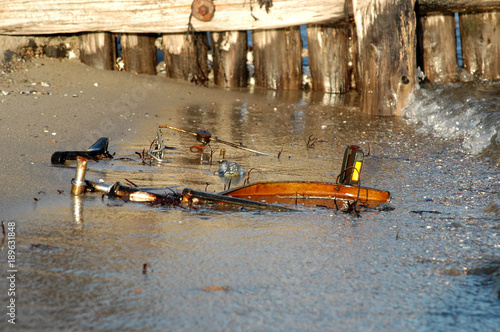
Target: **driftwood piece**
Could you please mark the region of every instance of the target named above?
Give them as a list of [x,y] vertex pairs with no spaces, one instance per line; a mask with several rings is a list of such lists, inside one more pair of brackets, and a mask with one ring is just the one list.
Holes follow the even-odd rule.
[[340,24],[335,26],[315,25],[308,25],[307,29],[308,43],[308,51],[309,65],[312,81],[313,90],[331,93],[344,93],[349,91],[351,83],[352,62],[349,61],[349,42],[351,30],[349,24]]
[[456,52],[456,36],[455,32],[456,26],[455,18],[453,14],[448,14],[444,15],[433,15],[420,17],[419,22],[422,32],[419,47],[422,57],[422,68],[427,78],[430,82],[451,82],[457,80],[457,72],[458,66]]
[[156,67],[157,59],[155,43],[155,35],[151,34],[121,34],[122,56],[124,63],[124,70],[130,72],[142,74],[156,75]]
[[463,67],[477,78],[487,80],[500,79],[500,11],[495,12],[491,12],[471,14],[460,14],[460,32],[462,40]]
[[208,81],[208,62],[207,58],[208,44],[208,38],[206,33],[192,33],[188,34],[164,34],[163,37],[166,71],[166,76],[175,79],[182,79],[204,84]]
[[353,0],[354,13],[358,40],[357,47],[359,58],[359,69],[360,77],[359,82],[361,95],[360,100],[361,111],[367,114],[388,116],[399,115],[406,102],[416,83],[416,20],[413,0]]
[[280,90],[297,90],[302,88],[302,43],[299,26],[290,28],[270,30],[257,30],[252,33],[255,73],[255,83],[257,86]]
[[213,55],[213,68],[215,85],[226,88],[237,87],[245,87],[248,83],[248,71],[246,62],[247,46],[247,35],[246,31],[230,31],[226,32],[214,32],[210,34],[211,38]]
[[80,58],[83,63],[96,68],[108,70],[113,70],[116,59],[116,43],[113,34],[105,32],[99,32],[95,33],[82,33],[80,36]]

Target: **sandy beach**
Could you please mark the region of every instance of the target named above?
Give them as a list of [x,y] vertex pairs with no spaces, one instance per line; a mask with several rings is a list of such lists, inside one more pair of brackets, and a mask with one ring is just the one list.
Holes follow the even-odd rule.
[[3,68],[0,77],[0,129],[2,133],[2,142],[0,146],[0,170],[2,175],[0,189],[0,204],[1,218],[6,220],[22,212],[23,206],[36,204],[35,199],[57,194],[61,191],[69,192],[68,179],[70,170],[50,166],[50,157],[54,151],[86,149],[100,137],[110,137],[110,150],[116,148],[117,144],[138,134],[137,126],[145,122],[159,124],[167,120],[170,113],[184,105],[210,101],[216,103],[222,100],[243,98],[249,99],[254,98],[251,94],[200,86],[188,82],[171,80],[164,77],[140,75],[125,72],[98,70],[74,60],[47,58],[39,58],[24,62],[14,62]]
[[[0,127],[3,133],[0,148],[0,217],[15,233],[15,262],[4,259],[0,300],[5,310],[13,297],[7,293],[7,271],[16,267],[16,330],[78,331],[251,330],[273,331],[278,330],[367,330],[494,330],[499,326],[498,239],[499,233],[498,168],[489,158],[465,153],[462,139],[446,139],[423,133],[401,118],[364,116],[348,96],[260,90],[227,90],[154,76],[94,69],[76,61],[41,58],[26,62],[16,62],[0,72]],[[171,130],[163,133],[164,144],[171,147],[164,163],[145,163],[134,153],[148,147],[160,123],[192,131],[207,129],[216,137],[269,153],[267,157],[216,144],[208,146],[219,156],[219,149],[227,148],[226,157],[251,172],[250,183],[287,180],[334,182],[339,173],[346,145],[359,144],[367,152],[363,164],[363,186],[387,190],[392,194],[389,208],[384,210],[362,209],[359,216],[323,206],[298,207],[300,212],[271,212],[149,205],[91,193],[81,196],[71,195],[71,179],[76,175],[72,163],[61,167],[51,165],[51,155],[56,151],[85,149],[101,137],[109,137],[109,151],[116,154],[113,160],[90,162],[86,179],[108,183],[131,181],[141,186],[221,192],[226,184],[218,174],[219,163],[202,163],[203,154],[190,153],[194,137]],[[435,102],[451,102],[438,94],[422,108],[431,109]],[[0,330],[13,330],[5,311]],[[462,105],[462,92],[450,105]]]

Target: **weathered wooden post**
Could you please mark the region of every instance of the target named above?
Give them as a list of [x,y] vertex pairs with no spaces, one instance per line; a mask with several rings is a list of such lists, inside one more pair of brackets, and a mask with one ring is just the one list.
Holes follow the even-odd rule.
[[329,93],[344,93],[349,91],[351,85],[352,61],[349,64],[349,41],[351,29],[347,23],[332,26],[318,25],[308,25],[307,29],[309,66],[311,74],[313,90],[322,91]]
[[206,33],[199,33],[196,32],[188,34],[183,33],[179,34],[164,34],[163,39],[165,59],[166,69],[166,76],[170,78],[188,80],[203,84],[208,81],[208,62],[207,58],[208,44],[208,38]]
[[254,55],[255,76],[256,86],[282,90],[297,90],[301,88],[302,84],[302,59],[301,55],[302,47],[302,43],[299,26],[287,28],[270,30],[257,30],[253,31],[252,35]]
[[420,17],[419,22],[422,32],[420,45],[422,57],[422,69],[425,75],[430,82],[452,82],[458,79],[457,74],[458,66],[456,52],[456,36],[455,32],[456,26],[455,18],[453,14],[448,14],[444,15],[433,15]]
[[156,56],[155,38],[155,34],[133,34],[121,33],[122,56],[124,63],[124,71],[133,72],[140,74],[143,74],[156,75],[157,54]]
[[479,78],[487,80],[500,79],[500,11],[490,12],[467,14],[460,14],[460,32],[462,40],[462,45],[463,65],[470,73]]
[[416,84],[416,16],[414,10],[414,0],[353,0],[354,16],[356,25],[358,45],[360,88],[361,95],[360,100],[360,109],[366,114],[390,116],[400,114]]
[[248,83],[248,71],[246,63],[247,43],[247,35],[246,31],[230,31],[228,32],[214,32],[210,33],[212,45],[213,57],[213,63],[214,79],[215,85],[226,88],[235,87],[245,87]]
[[116,58],[116,45],[115,38],[112,33],[104,32],[94,32],[90,33],[82,33],[80,36],[80,60],[84,63],[90,66],[101,69],[112,70],[114,69]]

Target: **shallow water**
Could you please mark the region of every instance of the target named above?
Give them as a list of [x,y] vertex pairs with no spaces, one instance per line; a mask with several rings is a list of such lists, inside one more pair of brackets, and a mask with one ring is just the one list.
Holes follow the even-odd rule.
[[[251,171],[250,182],[277,180],[305,180],[336,181],[346,145],[359,144],[367,153],[362,172],[362,185],[391,191],[394,210],[385,212],[361,210],[361,218],[335,210],[312,207],[293,213],[167,208],[104,198],[97,193],[75,198],[67,194],[53,195],[35,204],[32,210],[16,219],[18,252],[18,329],[31,330],[257,330],[364,330],[433,330],[497,330],[500,325],[499,281],[490,275],[467,275],[471,269],[500,261],[499,179],[497,166],[488,158],[469,154],[460,138],[440,138],[423,131],[421,125],[407,124],[404,119],[368,117],[358,114],[355,98],[296,94],[273,96],[271,92],[255,91],[263,94],[262,103],[248,104],[240,100],[228,100],[225,105],[206,104],[175,110],[158,110],[156,121],[142,123],[135,139],[124,142],[110,141],[110,152],[117,152],[113,161],[89,162],[88,180],[102,179],[107,183],[131,181],[141,186],[171,186],[219,192],[227,185],[217,174],[218,165],[200,164],[200,155],[188,151],[196,142],[192,136],[163,129],[164,144],[177,149],[167,151],[168,163],[144,165],[134,152],[148,147],[156,132],[156,124],[166,124],[192,131],[207,130],[220,139],[240,143],[273,156],[261,156],[218,144],[211,147],[217,160],[220,148],[226,148],[226,158]],[[61,168],[61,173],[68,174],[68,193],[73,170]],[[311,148],[306,147],[309,138],[319,139]],[[1,303],[8,303],[7,294],[1,291]],[[0,326],[10,328],[3,318]]]

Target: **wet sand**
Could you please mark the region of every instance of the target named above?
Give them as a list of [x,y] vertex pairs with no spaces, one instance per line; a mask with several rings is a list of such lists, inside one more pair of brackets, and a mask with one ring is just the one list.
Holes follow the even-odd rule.
[[84,150],[101,137],[110,137],[110,150],[114,149],[119,142],[133,139],[142,120],[156,118],[159,124],[168,121],[168,115],[177,108],[196,103],[219,102],[230,99],[251,100],[254,96],[250,94],[200,86],[188,82],[171,80],[160,76],[137,75],[125,72],[107,71],[93,68],[74,60],[59,60],[51,58],[41,58],[26,62],[11,63],[11,68],[4,68],[0,75],[0,129],[2,133],[2,142],[0,146],[0,170],[1,174],[0,203],[1,219],[6,220],[22,212],[24,206],[36,204],[35,199],[43,199],[60,191],[69,192],[68,180],[72,171],[51,166],[50,157],[54,151],[73,150]]
[[[436,138],[417,131],[400,118],[362,117],[356,109],[311,99],[272,97],[272,93],[237,93],[154,77],[99,71],[75,62],[40,59],[2,77],[2,90],[12,94],[2,95],[0,124],[4,134],[0,163],[2,172],[2,220],[16,222],[19,273],[18,326],[23,330],[255,330],[327,330],[334,326],[341,330],[487,330],[499,327],[498,272],[483,273],[498,266],[498,169],[477,156],[463,154],[459,141]],[[50,157],[53,151],[86,148],[102,135],[110,138],[110,152],[117,152],[115,160],[89,164],[88,179],[102,179],[107,183],[129,179],[143,186],[178,185],[200,190],[220,191],[224,187],[216,173],[218,165],[200,164],[200,157],[189,152],[194,139],[171,131],[164,135],[165,144],[178,148],[168,153],[169,164],[146,165],[134,154],[154,138],[156,124],[171,124],[186,129],[204,128],[228,141],[241,142],[272,155],[263,157],[227,148],[227,157],[252,170],[251,182],[290,179],[336,181],[346,144],[359,144],[371,152],[363,163],[363,185],[391,191],[393,211],[362,210],[362,218],[331,209],[316,208],[298,213],[267,213],[152,207],[91,194],[82,197],[69,195],[74,168],[50,166]],[[311,134],[320,139],[313,149],[305,146]],[[7,292],[1,293],[0,303],[8,302]],[[34,90],[42,94],[21,93]],[[282,147],[281,159],[275,156]],[[0,329],[8,324],[0,320]]]

